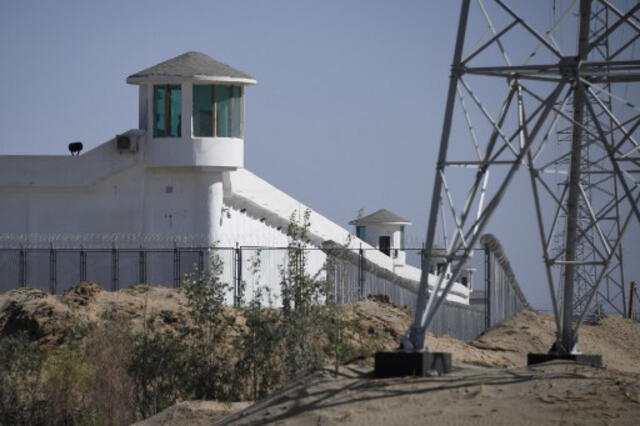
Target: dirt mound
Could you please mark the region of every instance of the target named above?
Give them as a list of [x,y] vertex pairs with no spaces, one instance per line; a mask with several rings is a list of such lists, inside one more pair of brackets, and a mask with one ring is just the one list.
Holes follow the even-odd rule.
[[[43,345],[58,345],[67,341],[77,327],[97,324],[106,320],[116,320],[127,323],[133,332],[139,332],[151,324],[159,331],[169,331],[190,321],[188,301],[184,292],[178,289],[146,285],[138,285],[114,292],[106,291],[96,283],[85,280],[62,295],[52,295],[38,290],[23,288],[0,294],[0,337],[26,331],[31,340]],[[455,362],[485,366],[506,367],[525,366],[528,352],[547,352],[555,339],[555,323],[551,316],[528,310],[522,312],[487,331],[473,342],[466,343],[448,336],[429,336],[427,343],[430,350],[451,352]],[[381,298],[371,298],[355,304],[340,307],[345,329],[345,340],[354,350],[355,355],[396,348],[401,337],[410,325],[411,317],[408,309],[396,306]],[[606,366],[623,371],[640,371],[640,323],[612,316],[604,318],[598,324],[581,326],[580,347],[583,352],[601,354]],[[244,322],[241,312],[230,307],[226,314],[240,327]]]
[[96,283],[92,281],[84,281],[64,292],[62,299],[68,304],[75,304],[81,306],[87,306],[92,303],[95,302],[99,294],[106,291]]
[[[541,314],[530,310],[526,310],[488,330],[474,341],[468,344],[446,336],[435,338],[431,337],[429,341],[432,350],[453,352],[454,361],[484,366],[511,367],[526,365],[527,354],[531,352],[547,352],[555,340],[555,322],[552,316]],[[640,373],[640,323],[618,317],[610,316],[595,324],[583,325],[580,330],[579,348],[584,353],[601,354],[606,367],[617,370]]]
[[397,306],[379,299],[372,298],[350,305],[346,305],[341,307],[344,322],[348,330],[347,341],[350,346],[371,354],[378,350],[392,350],[398,347],[400,339],[410,325],[410,311],[406,308]]
[[0,337],[7,336],[20,332],[27,332],[30,339],[44,346],[53,346],[65,343],[77,328],[97,325],[104,320],[117,320],[128,323],[133,332],[142,331],[144,326],[151,321],[161,330],[180,321],[186,321],[187,299],[182,291],[158,286],[140,285],[114,292],[106,291],[96,283],[85,280],[61,295],[53,295],[37,290],[26,288],[16,289],[0,295]]
[[[114,292],[106,291],[93,281],[84,281],[61,295],[53,295],[37,290],[26,288],[16,289],[0,295],[0,337],[12,335],[19,332],[26,332],[31,340],[45,347],[55,346],[66,343],[77,328],[97,326],[110,319],[126,324],[133,333],[141,332],[146,327],[161,332],[173,331],[192,322],[188,300],[185,292],[179,289],[147,285],[137,285]],[[394,349],[410,323],[409,310],[375,299],[368,299],[356,304],[339,307],[344,322],[346,343],[358,354],[384,349]],[[229,307],[224,316],[239,328],[245,323],[242,311]]]

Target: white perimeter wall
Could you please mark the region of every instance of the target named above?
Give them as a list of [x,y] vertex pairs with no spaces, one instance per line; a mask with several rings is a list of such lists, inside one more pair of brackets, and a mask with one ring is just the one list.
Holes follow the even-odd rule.
[[[209,204],[213,202],[209,188],[219,185],[222,190],[222,173],[194,168],[147,168],[137,165],[108,178],[94,185],[83,187],[60,187],[28,186],[14,187],[0,186],[0,234],[23,236],[39,241],[49,239],[54,241],[63,234],[77,236],[76,242],[90,246],[95,243],[95,234],[119,236],[126,234],[160,236],[166,241],[187,236],[200,239],[205,245],[211,233],[212,218],[210,214]],[[221,205],[222,192],[217,198]]]

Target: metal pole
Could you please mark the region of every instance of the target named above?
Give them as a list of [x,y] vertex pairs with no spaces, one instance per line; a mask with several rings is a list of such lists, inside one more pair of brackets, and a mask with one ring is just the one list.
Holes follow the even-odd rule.
[[119,253],[117,247],[116,249],[115,244],[112,247],[112,291],[117,291],[119,287]]
[[180,255],[179,250],[176,243],[174,241],[173,260],[173,274],[174,288],[178,288],[180,285]]
[[364,269],[363,271],[364,263],[363,261],[364,257],[364,252],[361,244],[359,249],[358,276],[358,300],[363,300],[364,296],[364,286],[365,282],[364,275]]
[[146,254],[141,245],[139,253],[139,280],[142,285],[146,282]]
[[79,252],[80,258],[80,281],[85,281],[86,279],[86,254],[81,244],[80,249],[80,254]]
[[422,350],[426,331],[422,326],[422,317],[428,300],[428,282],[431,259],[431,252],[433,248],[439,207],[443,182],[442,175],[446,161],[453,117],[459,74],[458,67],[461,63],[470,4],[470,0],[463,0],[460,15],[452,68],[450,76],[444,119],[434,183],[424,253],[421,260],[421,266],[422,270],[414,320],[409,332],[409,341],[402,344],[408,343],[412,346],[403,349]]
[[637,298],[637,285],[635,281],[631,281],[630,286],[629,298],[628,311],[628,318],[633,319],[634,319],[635,313],[635,309]]
[[[574,348],[574,339],[572,326],[573,316],[575,266],[572,262],[576,261],[576,250],[578,235],[578,214],[580,191],[580,183],[582,152],[582,130],[584,121],[585,89],[578,77],[579,69],[576,63],[575,76],[575,88],[573,98],[573,118],[571,155],[568,187],[567,218],[565,246],[565,261],[569,262],[565,266],[561,331],[560,341],[555,349],[564,354],[570,354]],[[591,0],[580,0],[580,16],[578,48],[578,60],[587,60],[589,45]]]
[[50,248],[49,256],[50,264],[49,272],[50,278],[50,294],[56,294],[56,289],[57,285],[56,278],[56,252],[51,243]]
[[491,258],[491,254],[488,243],[484,245],[485,256],[485,321],[486,325],[485,329],[489,329],[491,326],[491,322],[490,318],[491,314],[491,296],[490,298],[492,288],[491,287],[491,275],[492,271]]
[[235,302],[236,306],[241,306],[243,296],[242,291],[242,251],[237,242],[236,241],[235,256]]
[[24,248],[21,248],[19,252],[19,282],[21,287],[25,287],[26,285],[26,251]]

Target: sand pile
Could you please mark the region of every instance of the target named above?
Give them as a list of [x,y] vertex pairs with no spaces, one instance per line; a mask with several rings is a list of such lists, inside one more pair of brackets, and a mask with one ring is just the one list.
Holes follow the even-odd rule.
[[418,378],[372,379],[368,369],[356,367],[344,368],[341,375],[336,376],[326,371],[316,373],[309,381],[274,398],[235,414],[216,424],[250,425],[257,424],[300,425],[330,425],[335,424],[358,425],[515,425],[566,424],[592,425],[611,424],[636,425],[640,414],[640,375],[596,368],[567,362],[553,362],[532,367],[496,368],[459,368],[445,376],[433,378]]
[[142,421],[135,423],[134,426],[155,426],[184,425],[199,426],[210,425],[214,422],[232,413],[246,408],[253,403],[247,402],[222,403],[214,401],[184,401],[174,405],[167,409],[157,414]]
[[[142,331],[146,324],[153,323],[157,331],[170,330],[189,321],[189,310],[187,297],[182,290],[148,285],[138,285],[115,292],[106,291],[94,282],[85,281],[59,296],[28,288],[13,290],[0,295],[0,338],[21,331],[27,332],[31,339],[45,346],[55,346],[67,341],[74,328],[87,324],[96,324],[107,319],[127,322],[134,332]],[[527,352],[547,352],[554,340],[555,328],[553,317],[531,311],[525,311],[492,328],[471,343],[466,343],[448,336],[428,336],[429,350],[452,352],[455,363],[497,367],[525,366]],[[355,304],[341,307],[346,341],[357,352],[371,354],[377,350],[391,350],[396,348],[401,337],[410,325],[411,317],[408,310],[389,303],[382,297],[376,297]],[[603,319],[595,325],[582,325],[580,346],[583,352],[602,354],[605,366],[623,371],[640,371],[640,323],[612,316]],[[235,323],[241,326],[244,322],[240,311],[230,308],[226,315],[235,318]]]
[[[486,366],[510,367],[526,365],[526,357],[529,352],[547,352],[555,340],[555,323],[553,317],[528,310],[522,312],[487,331],[469,345],[446,337],[433,340],[433,350],[451,351],[456,361]],[[640,323],[618,317],[609,316],[594,324],[581,326],[579,349],[584,353],[599,354],[603,356],[604,366],[622,371],[640,372]]]
[[[188,324],[191,320],[188,298],[183,290],[149,285],[137,285],[114,292],[107,291],[94,282],[84,281],[61,295],[54,295],[38,290],[27,288],[15,289],[0,295],[0,338],[20,332],[26,332],[31,340],[46,348],[67,343],[76,329],[96,325],[113,320],[127,325],[133,333],[141,332],[146,327],[153,325],[153,329],[159,332],[168,332]],[[343,320],[345,343],[352,347],[354,355],[373,353],[377,350],[394,349],[409,325],[409,310],[385,302],[381,299],[368,299],[353,305],[339,307]],[[229,306],[224,315],[237,327],[242,327],[245,322],[242,311]]]
[[31,340],[46,347],[66,343],[76,327],[84,327],[88,324],[97,324],[105,320],[117,320],[128,323],[134,332],[142,331],[145,324],[151,321],[160,329],[169,328],[181,321],[187,321],[187,299],[183,292],[174,289],[156,286],[138,285],[115,292],[108,292],[92,281],[84,281],[61,295],[52,295],[39,290],[27,288],[15,289],[0,295],[0,338],[19,332],[27,332]]

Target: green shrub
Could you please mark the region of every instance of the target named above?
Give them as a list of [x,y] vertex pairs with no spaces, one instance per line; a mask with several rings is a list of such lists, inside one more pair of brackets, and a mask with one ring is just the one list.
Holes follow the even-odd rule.
[[168,407],[177,401],[185,398],[185,381],[189,380],[183,359],[185,353],[190,349],[182,338],[172,333],[164,335],[150,332],[137,337],[133,347],[129,368],[129,372],[134,384],[134,399],[139,415],[144,419]]
[[122,425],[134,423],[137,414],[134,399],[134,384],[128,370],[131,357],[134,339],[129,330],[129,324],[108,320],[90,335],[85,345],[85,361],[92,372],[90,379],[90,388],[87,397],[87,410],[92,412],[97,424],[112,425]]
[[38,348],[31,344],[26,333],[19,333],[9,337],[0,338],[0,425],[16,425],[39,424],[44,417],[45,407],[42,398],[43,379],[42,374],[42,369],[45,359],[44,355]]
[[85,363],[79,350],[67,346],[63,346],[52,350],[48,355],[44,367],[44,373],[46,380],[44,388],[48,422],[52,424],[76,424],[89,422],[91,415],[88,405],[88,396],[92,372],[89,366]]

